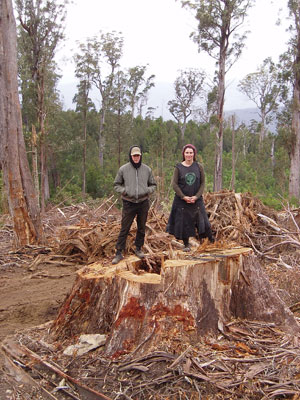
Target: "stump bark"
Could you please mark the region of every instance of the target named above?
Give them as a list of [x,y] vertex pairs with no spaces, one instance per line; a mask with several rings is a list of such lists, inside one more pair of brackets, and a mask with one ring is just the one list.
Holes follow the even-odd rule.
[[215,250],[209,253],[187,255],[180,251],[172,255],[172,260],[168,256],[157,258],[154,266],[145,260],[141,260],[134,256],[125,259],[115,266],[111,265],[105,267],[98,263],[84,267],[77,274],[77,278],[71,291],[64,302],[50,331],[59,339],[90,333],[107,333],[108,337],[104,350],[105,355],[115,357],[131,352],[142,354],[152,349],[181,350],[187,343],[194,344],[206,335],[216,334],[226,329],[226,323],[235,318],[249,319],[275,323],[281,329],[290,333],[299,332],[299,326],[293,315],[278,296],[268,280],[252,250],[247,248],[235,248],[223,250]]

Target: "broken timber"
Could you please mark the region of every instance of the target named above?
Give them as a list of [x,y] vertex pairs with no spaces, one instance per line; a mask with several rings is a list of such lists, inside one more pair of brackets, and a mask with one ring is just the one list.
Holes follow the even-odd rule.
[[249,248],[238,247],[230,249],[216,249],[209,253],[187,255],[180,251],[172,253],[172,260],[166,257],[156,260],[155,273],[148,272],[150,263],[133,256],[128,257],[115,266],[111,265],[105,267],[98,263],[87,266],[78,271],[77,278],[71,291],[61,308],[57,317],[53,324],[51,331],[58,339],[72,337],[85,333],[108,333],[108,338],[105,345],[104,352],[107,356],[116,357],[132,352],[142,354],[154,348],[173,348],[179,343],[196,343],[202,337],[209,334],[216,334],[220,331],[226,334],[226,323],[235,318],[249,319],[275,323],[281,329],[290,333],[299,332],[299,326],[293,315],[276,293],[263,271],[257,258]]

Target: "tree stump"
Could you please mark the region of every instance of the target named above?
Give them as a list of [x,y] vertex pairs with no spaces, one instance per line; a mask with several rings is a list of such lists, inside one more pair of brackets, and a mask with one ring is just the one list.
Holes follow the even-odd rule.
[[157,259],[154,266],[145,260],[141,260],[134,256],[128,257],[115,266],[111,265],[105,267],[98,263],[87,266],[78,271],[77,278],[71,291],[64,302],[50,331],[59,339],[90,333],[107,333],[108,337],[104,350],[105,355],[115,357],[131,352],[142,354],[154,349],[176,350],[187,343],[194,344],[206,335],[216,334],[225,329],[226,323],[235,318],[249,319],[276,323],[279,328],[291,333],[299,332],[299,326],[293,315],[281,300],[271,285],[251,249],[241,247],[223,250],[218,250],[208,253],[187,255],[181,251],[172,254],[172,259],[165,256]]

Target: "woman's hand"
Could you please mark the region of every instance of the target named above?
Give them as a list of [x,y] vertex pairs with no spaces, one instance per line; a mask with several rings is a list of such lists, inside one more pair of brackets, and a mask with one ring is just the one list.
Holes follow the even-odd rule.
[[183,199],[185,202],[190,203],[195,203],[195,202],[197,199],[197,197],[195,196],[190,197],[188,196],[184,196]]

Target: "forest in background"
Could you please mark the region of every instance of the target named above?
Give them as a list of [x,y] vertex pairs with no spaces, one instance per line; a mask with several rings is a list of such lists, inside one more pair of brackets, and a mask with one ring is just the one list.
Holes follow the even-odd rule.
[[[168,102],[169,111],[175,119],[167,121],[153,116],[153,110],[147,107],[147,101],[150,90],[155,84],[155,76],[147,72],[147,66],[137,66],[127,69],[122,69],[123,37],[119,32],[102,32],[80,43],[74,55],[75,73],[78,80],[77,92],[73,100],[76,109],[64,111],[57,88],[59,80],[59,67],[54,60],[58,44],[64,40],[64,24],[67,2],[15,0],[18,48],[18,74],[24,137],[33,178],[43,212],[48,203],[67,204],[107,197],[113,193],[113,181],[119,166],[128,161],[128,148],[135,143],[143,148],[143,162],[151,166],[158,183],[157,198],[167,209],[174,194],[170,185],[175,163],[181,160],[181,147],[187,143],[193,143],[198,151],[197,159],[204,164],[206,175],[206,191],[225,189],[241,192],[250,192],[268,205],[280,209],[286,200],[297,206],[299,198],[291,188],[291,166],[298,136],[295,113],[299,111],[299,106],[295,104],[295,88],[297,52],[297,38],[299,34],[297,2],[287,1],[291,17],[291,40],[277,65],[269,57],[252,73],[247,75],[240,83],[240,90],[253,101],[258,110],[259,118],[248,126],[240,122],[233,116],[225,118],[223,110],[226,72],[238,59],[246,42],[246,35],[243,31],[235,37],[253,0],[230,1],[230,15],[219,15],[205,8],[210,2],[217,10],[223,2],[216,0],[212,1],[184,2],[192,9],[199,6],[196,18],[200,25],[193,38],[199,45],[200,50],[216,57],[217,64],[215,78],[212,83],[204,70],[187,69],[181,72],[174,83],[174,98]],[[98,91],[100,110],[96,108],[90,97],[92,89]],[[217,36],[217,45],[209,44],[208,31]],[[225,37],[218,31],[218,25],[220,21],[225,25]],[[211,17],[210,26],[206,27],[204,22],[209,12]],[[276,120],[276,132],[270,132],[268,128]],[[225,52],[221,52],[225,38],[227,42]],[[300,171],[300,159],[296,168]]]
[[[66,204],[111,196],[113,192],[113,180],[120,165],[128,161],[129,148],[131,144],[140,144],[143,150],[143,162],[151,166],[158,184],[157,197],[168,207],[173,195],[173,190],[170,185],[175,164],[182,160],[180,131],[175,121],[164,121],[160,118],[156,119],[137,117],[128,125],[127,135],[124,128],[118,133],[118,117],[112,114],[108,115],[107,121],[105,150],[103,156],[103,165],[99,166],[98,147],[98,131],[99,115],[96,111],[87,113],[87,125],[86,194],[82,193],[82,157],[83,147],[81,114],[71,110],[56,113],[55,127],[48,138],[51,143],[48,148],[50,202],[57,204]],[[269,134],[261,148],[259,148],[259,137],[255,131],[243,126],[233,133],[231,121],[225,123],[223,161],[223,188],[240,192],[250,192],[258,197],[267,205],[280,208],[283,201],[288,198],[289,167],[288,144],[283,132],[275,135]],[[209,123],[200,123],[189,121],[185,133],[185,142],[194,144],[198,151],[197,159],[204,164],[206,176],[206,191],[213,191],[214,159],[214,136]],[[232,142],[235,136],[235,157],[233,165],[232,152]],[[127,120],[125,116],[120,122],[122,127],[126,126]],[[30,148],[30,133],[27,138]],[[272,145],[275,150],[271,158]],[[235,170],[235,182],[234,179],[233,170]]]

